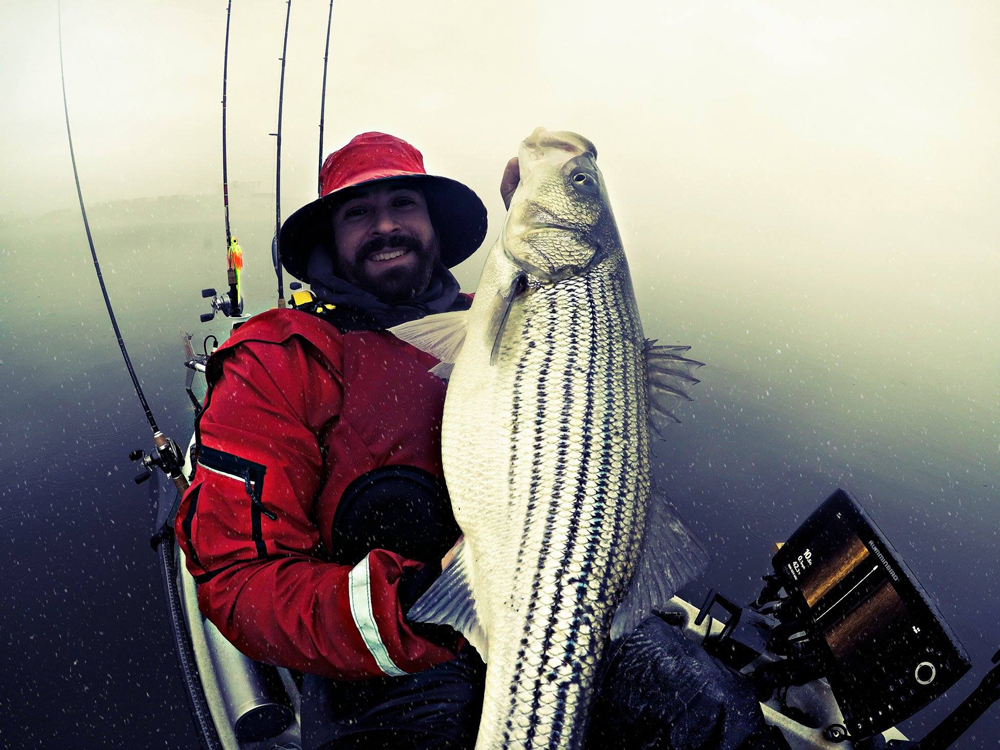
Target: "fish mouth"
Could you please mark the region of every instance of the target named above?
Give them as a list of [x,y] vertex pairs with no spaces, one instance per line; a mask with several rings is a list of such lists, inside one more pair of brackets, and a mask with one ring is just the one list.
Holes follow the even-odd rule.
[[542,127],[538,127],[526,138],[522,142],[522,146],[529,151],[540,151],[546,149],[558,150],[572,153],[589,155],[596,160],[597,152],[596,147],[585,137],[570,131],[549,131]]
[[[555,283],[572,277],[587,269],[592,262],[578,266],[564,266],[555,270],[547,270],[521,257],[515,256],[504,246],[504,253],[508,259],[530,277],[543,283]],[[543,261],[549,261],[541,251],[537,251]]]
[[576,234],[582,234],[585,230],[578,226],[546,221],[522,221],[510,226],[510,230],[507,235],[513,239],[538,233],[549,232],[568,232]]
[[[535,279],[543,283],[555,283],[577,275],[590,267],[601,252],[600,243],[596,243],[597,251],[583,263],[567,265],[556,263],[546,253],[546,233],[564,232],[574,235],[578,241],[590,236],[587,228],[559,221],[560,217],[553,216],[548,212],[536,212],[531,218],[521,217],[513,218],[509,216],[502,231],[504,252],[508,259]],[[525,252],[512,253],[512,245],[524,244],[530,248],[529,256],[537,256],[532,260],[525,256]],[[537,237],[539,242],[531,241]],[[584,244],[593,244],[589,240]]]
[[534,233],[534,232],[555,230],[553,231],[564,231],[579,232],[580,228],[571,226],[549,223],[535,223],[527,226],[527,229],[522,232],[522,234]]

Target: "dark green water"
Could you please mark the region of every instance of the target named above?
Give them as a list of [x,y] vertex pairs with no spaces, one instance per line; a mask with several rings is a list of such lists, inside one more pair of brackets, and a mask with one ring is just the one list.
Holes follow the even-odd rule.
[[[2,421],[0,455],[0,567],[5,585],[0,590],[0,667],[6,679],[0,695],[0,745],[23,747],[197,747],[167,627],[158,567],[148,542],[152,524],[147,485],[136,487],[127,454],[132,448],[151,448],[150,434],[117,347],[103,303],[78,213],[62,212],[28,220],[7,217],[2,224],[2,273],[0,289],[4,312],[0,336],[0,394]],[[218,211],[194,198],[169,198],[91,207],[91,222],[105,278],[133,362],[161,429],[186,442],[193,412],[183,390],[181,327],[220,333],[225,325],[200,325],[200,288],[225,281],[224,251],[213,253]],[[267,235],[268,199],[261,201],[259,228]],[[244,241],[256,239],[251,225]]]
[[[838,485],[861,500],[922,581],[975,661],[975,668],[947,697],[902,728],[917,737],[971,689],[1000,643],[998,577],[998,329],[1000,310],[982,291],[998,264],[990,257],[964,265],[966,280],[943,273],[938,288],[917,270],[917,282],[899,289],[851,275],[835,262],[818,275],[777,254],[741,269],[739,256],[712,256],[713,238],[679,236],[658,256],[636,253],[631,264],[648,334],[668,343],[692,344],[692,356],[707,363],[693,403],[678,412],[684,422],[657,451],[668,490],[717,558],[706,579],[690,588],[698,600],[710,585],[741,602],[754,596],[773,542],[783,539]],[[0,742],[11,747],[193,747],[195,742],[167,632],[156,560],[147,543],[151,523],[146,488],[134,486],[127,451],[149,445],[149,434],[107,321],[78,214],[64,212],[38,217],[10,216],[0,218],[0,298],[4,309],[0,337],[0,639],[0,665],[6,685],[0,693]],[[127,344],[162,430],[183,441],[190,431],[191,409],[183,390],[181,329],[224,336],[225,323],[199,324],[200,288],[224,284],[224,254],[217,198],[187,196],[92,207],[92,223],[106,279]],[[247,294],[252,311],[270,307],[274,294],[270,261],[271,199],[246,200],[237,230],[247,254]],[[958,747],[998,747],[1000,711],[993,711]],[[480,255],[458,271],[465,288],[474,288]],[[672,249],[702,246],[697,260]],[[623,222],[626,235],[645,230]]]

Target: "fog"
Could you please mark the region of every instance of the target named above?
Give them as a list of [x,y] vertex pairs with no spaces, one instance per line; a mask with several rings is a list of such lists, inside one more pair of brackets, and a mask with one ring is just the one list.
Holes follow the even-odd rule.
[[[535,126],[578,131],[594,141],[629,258],[647,336],[691,346],[703,380],[659,454],[667,489],[716,554],[716,563],[697,592],[716,585],[740,601],[754,595],[774,542],[786,537],[837,485],[853,491],[904,555],[972,655],[977,666],[939,706],[910,727],[915,737],[971,688],[1000,642],[997,578],[1000,442],[1000,5],[983,2],[443,2],[353,2],[335,0],[326,102],[326,153],[367,129],[401,135],[422,150],[429,171],[461,180],[480,193],[491,213],[486,246],[456,270],[470,292],[504,214],[497,186],[506,161]],[[3,421],[0,514],[45,506],[31,533],[43,537],[65,520],[64,535],[117,497],[113,515],[138,514],[125,453],[148,439],[101,302],[77,208],[61,103],[56,2],[7,0],[0,7],[0,153],[0,404]],[[80,176],[108,285],[141,378],[178,436],[191,428],[179,363],[178,327],[224,336],[223,323],[197,328],[201,287],[224,285],[225,242],[221,184],[221,91],[226,2],[63,0],[62,15],[67,91]],[[255,313],[275,304],[269,240],[274,229],[275,132],[284,1],[235,0],[232,17],[228,91],[230,196],[233,228],[245,248],[248,308]],[[295,0],[291,8],[283,124],[282,215],[315,198],[319,107],[327,1]],[[10,559],[32,571],[7,596],[17,650],[27,649],[31,630],[16,609],[63,578],[52,564],[64,554],[58,543],[20,537],[8,522]],[[74,490],[77,506],[58,506],[66,486],[45,473],[76,456],[95,477]],[[133,521],[131,557],[158,587],[142,521]],[[1000,721],[991,717],[958,748],[996,747]],[[84,427],[96,453],[87,453],[69,436]],[[40,715],[52,697],[33,696],[26,716]],[[26,660],[34,671],[65,666],[38,656]]]

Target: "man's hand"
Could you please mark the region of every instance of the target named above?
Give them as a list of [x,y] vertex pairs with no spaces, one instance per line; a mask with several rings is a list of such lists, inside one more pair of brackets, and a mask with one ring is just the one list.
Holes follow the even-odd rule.
[[515,156],[508,161],[501,181],[500,190],[506,208],[509,210],[511,199],[519,183],[520,178],[518,158]]

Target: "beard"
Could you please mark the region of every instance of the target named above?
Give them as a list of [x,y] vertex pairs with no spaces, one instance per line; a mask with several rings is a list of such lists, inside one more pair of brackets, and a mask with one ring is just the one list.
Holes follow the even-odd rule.
[[[430,282],[438,256],[436,239],[427,247],[413,235],[398,235],[391,237],[377,237],[362,245],[352,263],[339,267],[341,277],[386,303],[398,303],[414,298],[426,290]],[[371,256],[392,249],[402,249],[407,251],[413,262],[382,269],[368,261]]]

